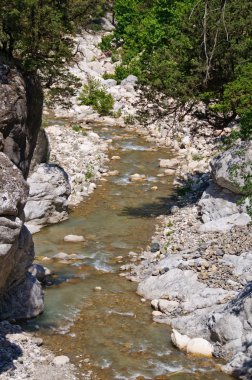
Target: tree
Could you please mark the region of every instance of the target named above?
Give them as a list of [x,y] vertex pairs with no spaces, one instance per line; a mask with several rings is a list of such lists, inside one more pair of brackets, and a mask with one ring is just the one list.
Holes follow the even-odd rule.
[[73,53],[73,41],[69,36],[73,35],[79,27],[83,27],[88,24],[93,17],[101,15],[101,12],[107,7],[105,0],[1,0],[0,7],[0,57],[3,61],[8,62],[15,61],[16,64],[20,65],[23,71],[27,73],[35,73],[40,76],[45,87],[51,87],[54,85],[55,94],[59,81],[67,81],[65,87],[69,92],[74,91],[74,86],[70,85],[75,83],[74,77],[69,75],[66,69],[67,63],[72,59]]
[[[250,69],[252,61],[251,55],[252,39],[252,3],[248,0],[241,2],[237,0],[141,0],[115,0],[115,10],[118,23],[115,37],[122,47],[122,67],[126,67],[135,65],[134,70],[139,70],[142,83],[166,95],[177,99],[177,105],[202,100],[208,105],[209,112],[216,112],[224,125],[242,112],[238,101],[233,101],[235,88],[242,86],[247,80],[251,81]],[[242,98],[249,99],[249,92],[252,85],[245,85]],[[220,105],[224,102],[230,106],[225,108]],[[216,103],[221,107],[211,107]],[[246,65],[247,69],[243,69]]]

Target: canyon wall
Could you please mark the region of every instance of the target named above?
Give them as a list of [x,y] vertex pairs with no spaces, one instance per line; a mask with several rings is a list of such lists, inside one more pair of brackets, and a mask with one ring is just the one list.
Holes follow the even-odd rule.
[[35,316],[43,311],[43,293],[39,282],[27,271],[34,258],[34,248],[32,236],[24,225],[24,214],[23,210],[26,203],[29,191],[29,187],[26,181],[42,118],[43,93],[38,79],[34,76],[23,76],[17,69],[9,67],[0,63],[0,320],[7,319],[23,319]]

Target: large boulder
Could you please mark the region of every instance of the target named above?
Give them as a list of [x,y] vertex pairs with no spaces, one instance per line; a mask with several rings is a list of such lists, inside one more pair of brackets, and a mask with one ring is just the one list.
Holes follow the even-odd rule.
[[23,209],[28,196],[28,186],[23,177],[20,171],[9,159],[4,153],[0,153],[0,251],[0,319],[20,319],[32,317],[42,312],[43,308],[43,296],[41,288],[38,282],[31,276],[27,272],[34,258],[34,248],[32,238],[29,232],[23,225],[24,216]]
[[29,222],[33,225],[43,226],[49,224],[57,223],[68,218],[67,200],[71,192],[68,176],[66,172],[60,167],[54,164],[40,164],[27,180],[30,186],[29,198],[24,210],[25,214],[26,222]]
[[208,325],[211,333],[211,337],[213,341],[221,343],[226,351],[233,353],[233,357],[230,363],[225,366],[225,371],[238,377],[242,375],[244,379],[251,379],[252,372],[251,367],[251,360],[252,350],[251,346],[252,334],[251,330],[252,322],[252,282],[250,282],[241,292],[220,311],[212,315],[209,320]]
[[15,216],[20,215],[23,209],[28,197],[29,188],[23,177],[21,173],[18,169],[9,159],[4,153],[0,152],[0,214],[5,216],[10,215]]
[[235,214],[243,212],[246,212],[246,205],[240,204],[238,202],[241,198],[239,195],[235,194],[228,190],[223,188],[212,182],[204,192],[198,204],[199,204],[201,213],[202,221],[205,223]]
[[250,175],[252,175],[252,142],[242,142],[237,145],[215,157],[210,163],[211,169],[211,175],[213,180],[203,194],[199,202],[199,205],[203,223],[204,223],[200,228],[200,232],[226,232],[235,226],[245,226],[251,222],[251,217],[248,211],[250,207],[250,198],[243,195],[249,195],[249,187]]
[[209,288],[204,284],[198,281],[197,274],[190,270],[183,270],[176,268],[174,268],[163,274],[158,276],[152,276],[148,277],[141,282],[138,287],[138,294],[142,296],[146,299],[167,299],[180,300],[180,308],[186,313],[192,312],[197,309],[201,309],[212,306],[223,299],[226,293],[225,290],[218,288]]
[[221,187],[225,188],[237,194],[246,194],[246,178],[252,175],[252,141],[245,142],[241,142],[235,146],[224,152],[220,154],[212,160],[210,164],[212,173],[213,180]]

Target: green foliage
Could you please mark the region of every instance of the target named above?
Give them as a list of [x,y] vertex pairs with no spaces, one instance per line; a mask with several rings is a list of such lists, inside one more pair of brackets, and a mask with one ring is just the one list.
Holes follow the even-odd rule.
[[247,140],[252,139],[252,109],[251,107],[248,111],[243,113],[240,123],[240,138],[243,140]]
[[193,156],[192,154],[192,159],[195,161],[201,161],[203,158],[203,156],[199,154],[194,154]]
[[210,107],[218,112],[223,112],[224,115],[227,115],[231,112],[237,113],[241,115],[247,113],[249,109],[252,111],[252,62],[242,65],[236,67],[234,75],[234,79],[228,83],[223,87],[223,93],[222,93],[218,103]]
[[23,71],[28,72],[36,73],[41,77],[44,87],[53,89],[50,96],[56,100],[60,97],[67,98],[65,97],[75,95],[76,79],[67,72],[66,65],[73,58],[73,41],[69,36],[74,34],[79,27],[88,25],[93,18],[101,15],[107,7],[108,1],[102,0],[1,0],[0,5],[0,59],[6,62],[13,62],[17,63],[21,66]]
[[82,92],[81,93],[79,97],[80,103],[82,105],[92,106],[94,110],[96,110],[99,114],[103,116],[112,114],[112,112],[114,104],[114,100],[111,94],[107,93],[107,92],[101,85],[99,81],[90,78],[87,84],[83,86]]
[[111,114],[112,117],[116,119],[120,118],[122,116],[122,112],[120,108],[118,111],[113,111]]
[[120,79],[128,74],[129,65],[134,61],[134,69],[142,84],[151,85],[151,91],[156,90],[177,99],[179,104],[184,104],[189,101],[197,101],[202,100],[209,106],[209,110],[227,123],[238,115],[241,116],[251,105],[251,64],[252,32],[251,25],[252,21],[251,2],[247,0],[240,2],[236,0],[223,1],[215,0],[210,1],[204,0],[115,0],[115,13],[118,24],[115,32],[114,37],[121,49],[122,65],[118,67],[116,77]]
[[112,42],[114,37],[113,34],[108,34],[110,35],[105,35],[102,39],[101,43],[98,45],[100,49],[104,52],[110,52],[112,48]]
[[126,125],[134,125],[136,121],[136,120],[135,116],[128,114],[130,115],[128,115],[124,117],[124,121]]
[[94,168],[92,164],[88,164],[86,168],[85,179],[85,181],[90,182],[94,177]]
[[103,75],[103,79],[107,80],[108,79],[115,79],[115,75],[110,73],[105,72]]
[[72,128],[74,131],[78,132],[82,129],[81,128],[78,124],[74,124],[73,123]]

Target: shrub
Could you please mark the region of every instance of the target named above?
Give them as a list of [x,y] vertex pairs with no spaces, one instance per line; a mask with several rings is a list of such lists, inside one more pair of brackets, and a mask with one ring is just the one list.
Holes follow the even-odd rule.
[[94,110],[96,110],[99,114],[103,116],[112,114],[112,112],[114,104],[114,100],[111,94],[110,94],[101,86],[100,82],[91,78],[90,78],[87,83],[83,88],[81,93],[79,97],[80,103],[82,105],[92,106]]
[[124,121],[126,125],[134,125],[136,121],[136,119],[134,115],[130,115],[130,114],[124,117]]
[[102,39],[102,40],[98,46],[102,51],[106,53],[106,52],[110,52],[112,47],[112,41],[114,37],[113,34],[111,34],[104,36]]
[[115,79],[116,81],[115,74],[110,73],[106,72],[103,74],[103,78],[104,80],[111,79]]
[[73,123],[72,128],[75,132],[79,132],[81,129],[81,128],[78,124],[74,124]]

